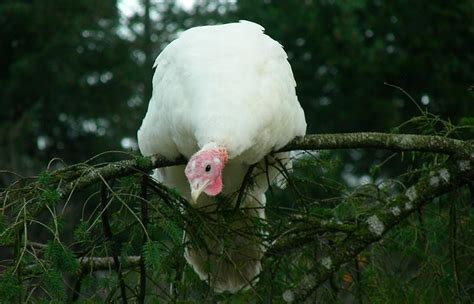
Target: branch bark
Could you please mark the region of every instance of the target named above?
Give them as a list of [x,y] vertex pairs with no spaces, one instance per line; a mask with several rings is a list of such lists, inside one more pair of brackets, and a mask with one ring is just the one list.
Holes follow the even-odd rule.
[[369,132],[362,132],[358,133],[321,134],[313,135],[311,134],[294,140],[278,151],[305,150],[344,149],[373,148],[390,150],[395,151],[413,151],[438,153],[451,155],[468,156],[473,148],[472,144],[465,141],[438,136],[403,134],[396,134]]
[[[113,257],[84,257],[79,259],[80,264],[82,272],[89,272],[103,270],[110,270],[113,266],[114,262]],[[125,262],[124,268],[131,268],[140,266],[141,260],[141,256],[122,256],[121,259]]]
[[311,283],[299,287],[295,293],[297,301],[303,301],[310,295],[336,271],[341,265],[350,261],[371,244],[380,240],[389,231],[405,218],[420,208],[431,202],[432,199],[449,192],[459,187],[466,185],[474,179],[474,154],[468,159],[451,161],[449,165],[433,171],[431,176],[420,180],[413,186],[408,189],[404,192],[390,199],[388,205],[373,214],[367,215],[366,221],[359,225],[357,229],[348,237],[343,241],[334,245],[326,256],[322,257],[312,273],[303,281]]
[[[375,148],[396,151],[414,151],[438,153],[458,156],[461,157],[467,157],[472,153],[474,149],[472,144],[465,141],[437,136],[402,134],[372,133],[352,133],[330,134],[310,134],[294,140],[275,152],[282,152],[294,150],[321,150],[342,149]],[[81,176],[75,180],[66,184],[60,191],[60,197],[63,199],[68,197],[72,191],[77,191],[96,183],[101,179],[108,179],[114,177],[120,177],[139,172],[147,172],[152,169],[177,165],[181,165],[186,163],[184,156],[174,160],[169,160],[159,154],[151,157],[140,157],[130,160],[115,162],[99,168],[92,167]]]

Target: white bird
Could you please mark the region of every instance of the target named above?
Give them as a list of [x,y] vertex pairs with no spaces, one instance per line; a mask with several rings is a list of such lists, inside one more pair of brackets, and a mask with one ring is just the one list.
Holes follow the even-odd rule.
[[[219,204],[213,197],[219,194],[228,195],[238,191],[250,165],[261,163],[254,177],[254,185],[244,198],[239,215],[230,225],[231,230],[259,230],[252,218],[264,220],[265,193],[268,187],[268,182],[278,178],[279,170],[263,165],[265,155],[282,147],[294,138],[305,134],[306,128],[304,113],[298,101],[295,90],[296,84],[285,52],[280,44],[263,33],[264,28],[253,22],[241,21],[237,23],[197,27],[185,31],[164,49],[155,61],[156,70],[153,79],[153,92],[146,115],[138,132],[138,142],[141,153],[146,156],[159,154],[173,160],[182,155],[189,160],[187,165],[162,168],[155,171],[156,179],[167,186],[176,189],[196,206]],[[205,241],[207,246],[198,246],[189,233],[185,237],[186,243],[185,258],[202,280],[207,280],[214,290],[235,292],[246,288],[258,280],[264,248],[259,236],[254,237],[240,233],[210,236]],[[288,158],[288,153],[277,153],[273,158]]]

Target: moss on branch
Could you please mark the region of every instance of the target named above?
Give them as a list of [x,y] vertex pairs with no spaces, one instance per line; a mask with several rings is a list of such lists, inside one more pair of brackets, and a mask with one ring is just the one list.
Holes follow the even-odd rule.
[[[470,155],[474,151],[472,143],[464,141],[437,136],[401,134],[376,133],[343,133],[339,134],[309,134],[302,138],[296,139],[278,151],[305,150],[342,149],[369,148],[376,148],[397,151],[414,151],[429,152],[463,156]],[[101,180],[129,175],[139,172],[147,172],[152,169],[176,165],[185,164],[186,160],[182,157],[175,160],[169,160],[159,154],[151,157],[140,157],[130,160],[115,162],[99,168],[91,168],[84,170],[80,177],[61,188],[60,193],[61,198],[65,198],[74,190],[80,190]]]
[[445,154],[467,156],[473,151],[473,145],[465,141],[438,136],[422,135],[381,133],[371,132],[362,132],[358,133],[320,134],[310,134],[294,140],[278,151],[305,150],[342,149],[371,148],[383,149],[395,151],[414,151],[440,153]]
[[[85,273],[100,270],[109,270],[113,268],[114,261],[112,257],[85,257],[78,259],[81,267],[81,272]],[[123,266],[126,268],[131,268],[140,266],[141,256],[121,256],[121,261],[125,264],[121,266]]]
[[314,271],[308,275],[304,282],[312,282],[299,287],[295,293],[297,301],[302,301],[312,294],[320,285],[330,278],[332,274],[343,264],[352,260],[369,245],[380,240],[387,232],[412,213],[429,203],[435,198],[440,196],[462,186],[467,185],[474,179],[474,155],[471,154],[469,158],[458,160],[452,160],[448,165],[432,171],[430,175],[421,179],[414,185],[409,188],[404,192],[389,199],[388,204],[379,209],[379,211],[366,215],[366,221],[360,223],[356,229],[344,241],[337,243],[329,250],[327,255],[320,259],[320,263],[316,266]]

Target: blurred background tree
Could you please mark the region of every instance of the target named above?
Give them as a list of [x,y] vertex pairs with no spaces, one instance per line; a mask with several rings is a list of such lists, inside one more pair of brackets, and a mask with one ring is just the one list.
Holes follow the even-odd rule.
[[[450,124],[472,126],[474,113],[473,92],[468,90],[474,81],[474,54],[471,50],[474,39],[474,2],[470,0],[452,2],[438,1],[323,0],[251,1],[202,0],[198,1],[138,0],[81,0],[71,1],[49,0],[7,0],[0,3],[0,168],[28,176],[43,171],[52,158],[59,158],[69,164],[80,162],[102,152],[112,150],[125,151],[136,150],[136,132],[146,111],[151,91],[152,63],[161,50],[184,30],[193,26],[237,21],[243,19],[254,21],[265,27],[266,33],[281,43],[288,54],[297,83],[297,94],[306,114],[309,133],[368,131],[412,132],[445,135],[452,131]],[[323,158],[331,162],[329,169],[318,172],[352,189],[405,171],[412,166],[422,164],[426,160],[417,158],[414,163],[400,165],[400,156],[391,158],[388,152],[352,150],[325,154]],[[461,129],[450,135],[467,139],[473,137],[472,129]],[[1,174],[0,186],[5,187],[16,179],[13,175]],[[321,198],[336,195],[337,191],[326,192],[312,189],[312,194]],[[443,208],[441,215],[428,222],[435,227],[447,210]],[[277,192],[274,199],[292,199]],[[383,174],[372,170],[383,163]],[[382,285],[379,272],[370,273]],[[412,96],[413,100],[402,91],[392,85],[400,87]],[[471,216],[464,220],[473,225]]]
[[[456,123],[473,114],[472,93],[467,90],[472,83],[474,55],[469,51],[474,33],[474,5],[471,1],[459,1],[455,3],[395,1],[388,3],[377,1],[208,1],[185,2],[165,1],[104,1],[84,0],[71,2],[53,1],[9,1],[0,4],[0,60],[1,143],[1,167],[25,174],[35,172],[53,157],[58,157],[69,163],[79,162],[105,150],[136,149],[136,131],[146,110],[151,90],[152,64],[158,53],[184,29],[199,25],[220,23],[247,19],[262,24],[270,36],[281,42],[288,54],[298,84],[297,93],[307,115],[308,132],[388,131],[420,113],[418,107]],[[381,154],[368,160],[364,153],[351,153],[343,161],[354,163],[351,174],[359,174],[387,155]],[[403,93],[383,82],[399,86],[411,94],[418,105],[413,104]]]

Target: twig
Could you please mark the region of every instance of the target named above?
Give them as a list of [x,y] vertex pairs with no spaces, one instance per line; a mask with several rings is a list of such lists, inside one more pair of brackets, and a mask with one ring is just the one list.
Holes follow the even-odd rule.
[[[141,220],[146,229],[148,224],[147,193],[147,188],[148,178],[146,174],[143,174],[141,184]],[[139,297],[138,302],[143,304],[145,300],[146,288],[146,273],[145,262],[143,254],[143,249],[141,253],[140,268],[140,286]],[[142,248],[148,240],[147,236],[148,235],[144,234],[142,240]]]
[[425,227],[423,215],[423,212],[421,208],[418,208],[417,211],[417,217],[420,224],[420,232],[421,242],[424,244],[426,244],[426,239],[427,239],[425,231]]
[[77,279],[74,285],[72,292],[72,299],[71,297],[72,302],[76,302],[79,299],[81,287],[82,282],[83,274],[81,271],[78,275]]
[[468,185],[469,190],[471,198],[471,207],[474,207],[474,182],[470,182]]
[[355,275],[355,281],[357,290],[356,293],[356,297],[358,301],[359,304],[363,304],[362,292],[361,279],[361,270],[359,266],[358,256],[357,255],[354,259]]
[[123,303],[127,303],[127,301],[125,285],[122,274],[120,264],[118,257],[120,253],[119,245],[114,241],[113,236],[108,218],[107,205],[108,196],[107,193],[107,188],[104,182],[101,185],[101,202],[103,210],[101,217],[103,225],[104,234],[109,242],[110,242],[111,246],[112,257],[114,262],[114,266],[117,273],[119,282],[122,300]]
[[411,95],[402,88],[399,86],[391,84],[387,82],[384,82],[384,84],[391,87],[396,89],[400,91],[411,100],[413,104],[417,107],[420,112],[420,113],[424,114],[425,112],[423,110],[414,99]]
[[290,224],[292,228],[289,230],[279,235],[277,239],[273,241],[271,246],[266,253],[269,255],[277,255],[286,253],[302,246],[306,246],[318,241],[318,235],[329,232],[344,233],[351,234],[357,229],[357,226],[352,224],[339,223],[332,221],[316,219],[317,218],[311,218],[309,219],[298,219],[292,220]]
[[339,286],[338,288],[336,281],[335,276],[336,275],[332,274],[329,280],[330,285],[331,289],[331,294],[334,301],[337,301],[337,299],[339,292]]
[[251,175],[257,163],[250,166],[249,167],[245,175],[240,188],[238,194],[235,207],[234,210],[238,210],[240,207],[242,200],[244,196],[244,193],[251,179]]
[[456,204],[455,200],[451,200],[450,204],[450,208],[449,217],[450,215],[449,224],[449,231],[450,231],[449,235],[450,257],[451,262],[452,266],[452,273],[454,281],[454,289],[455,299],[456,303],[461,303],[459,275],[457,259],[457,249],[456,245],[457,239],[457,229],[456,208]]
[[80,177],[69,183],[60,189],[60,197],[63,199],[67,197],[73,190],[78,191],[83,189],[98,182],[102,179],[108,179],[132,175],[135,173],[145,173],[154,168],[178,165],[185,163],[185,159],[181,158],[171,161],[162,156],[156,155],[157,156],[145,157],[140,157],[130,160],[117,161],[98,168],[92,167],[88,167],[87,169],[83,169],[83,173]]
[[[85,273],[90,272],[102,270],[110,270],[110,265],[114,263],[114,257],[84,257],[79,259],[81,267],[81,273]],[[122,260],[126,261],[127,268],[133,268],[139,266],[141,262],[141,256],[122,256]]]
[[[21,264],[22,264],[20,260],[22,259],[21,249],[22,237],[24,232],[24,228],[21,228],[21,229],[17,231],[14,254],[18,266],[16,269],[16,273],[18,281],[18,282],[22,282],[22,269]],[[22,290],[18,293],[18,297],[17,299],[19,304],[23,303],[23,295]]]

